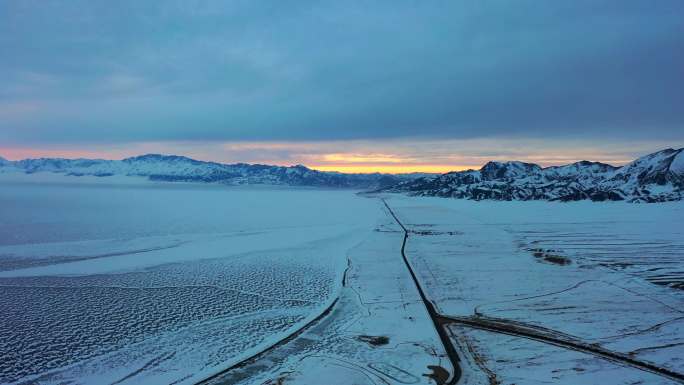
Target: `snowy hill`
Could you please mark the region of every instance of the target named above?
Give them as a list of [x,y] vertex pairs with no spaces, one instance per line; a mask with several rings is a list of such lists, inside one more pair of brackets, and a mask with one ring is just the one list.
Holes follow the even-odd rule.
[[488,162],[479,170],[452,172],[435,177],[428,177],[405,181],[378,191],[402,192],[417,196],[429,196],[448,197],[481,200],[485,199],[502,200],[545,200],[570,201],[587,199],[596,201],[613,200],[624,200],[632,202],[658,202],[680,200],[684,197],[684,149],[666,149],[640,158],[622,167],[618,167],[596,162],[583,161],[567,165],[543,168],[535,164],[519,162]]
[[93,176],[104,177],[118,175],[144,177],[157,181],[211,182],[227,184],[260,184],[346,188],[374,189],[395,184],[399,182],[415,178],[422,175],[358,174],[347,174],[316,171],[300,165],[290,167],[241,163],[235,164],[225,164],[201,161],[181,156],[152,154],[148,154],[119,160],[43,158],[10,161],[0,158],[0,173],[23,173],[30,174],[40,172],[56,173],[73,176]]

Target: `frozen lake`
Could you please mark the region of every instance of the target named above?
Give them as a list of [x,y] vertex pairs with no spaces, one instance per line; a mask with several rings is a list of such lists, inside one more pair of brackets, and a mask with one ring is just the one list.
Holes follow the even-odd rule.
[[153,375],[156,383],[190,383],[226,367],[263,348],[319,314],[336,296],[347,261],[345,252],[374,227],[379,203],[347,191],[331,191],[158,184],[123,185],[67,183],[4,183],[0,189],[0,301],[0,383],[148,383]]

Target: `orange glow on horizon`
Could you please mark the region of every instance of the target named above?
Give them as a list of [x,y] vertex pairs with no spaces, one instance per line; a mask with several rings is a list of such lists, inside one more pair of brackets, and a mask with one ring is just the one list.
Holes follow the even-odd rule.
[[410,159],[403,158],[397,154],[376,154],[372,153],[368,154],[358,153],[331,153],[329,154],[322,154],[321,160],[327,162],[339,162],[352,164],[365,163],[386,163],[397,164],[405,162]]
[[480,167],[466,166],[444,165],[384,165],[380,166],[376,165],[316,165],[308,166],[309,168],[320,171],[334,171],[342,173],[381,173],[394,174],[413,173],[417,172],[422,173],[446,173],[452,171],[460,171]]
[[640,156],[668,147],[684,147],[684,144],[659,141],[633,143],[627,142],[607,145],[603,147],[591,142],[562,140],[546,141],[531,139],[500,139],[444,140],[412,138],[399,140],[360,140],[311,142],[265,141],[239,142],[219,141],[215,142],[197,141],[138,142],[103,144],[47,144],[35,147],[28,145],[10,146],[0,143],[0,156],[9,160],[46,157],[65,158],[97,158],[114,160],[151,153],[180,155],[202,161],[210,161],[228,164],[241,163],[287,166],[301,164],[315,170],[345,173],[442,173],[480,168],[489,161],[502,161],[515,160],[539,164],[543,167],[568,164],[581,160],[600,161],[618,166],[627,163]]

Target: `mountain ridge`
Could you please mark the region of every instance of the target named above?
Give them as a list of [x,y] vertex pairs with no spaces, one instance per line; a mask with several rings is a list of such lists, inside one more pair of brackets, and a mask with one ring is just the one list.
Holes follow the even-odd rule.
[[361,189],[376,192],[404,193],[415,196],[431,196],[478,200],[538,200],[561,201],[589,200],[598,201],[659,202],[681,200],[684,196],[684,148],[676,149],[668,148],[641,157],[621,167],[603,163],[584,160],[564,165],[543,167],[536,164],[518,161],[489,161],[477,170],[454,171],[443,174],[348,174],[339,172],[314,170],[302,165],[286,166],[240,163],[228,164],[199,160],[177,155],[147,154],[116,160],[77,158],[79,159],[43,158],[10,161],[0,157],[0,173],[16,172],[25,173],[48,172],[74,176],[90,176],[105,177],[117,175],[144,177],[152,181],[218,183],[234,185],[257,184]]
[[219,183],[236,185],[245,184],[265,184],[299,186],[371,189],[392,185],[411,178],[422,176],[409,174],[397,175],[376,173],[368,174],[347,174],[314,170],[302,165],[286,166],[240,163],[228,164],[198,160],[183,156],[156,154],[146,154],[115,160],[78,158],[74,159],[56,158],[40,158],[11,161],[0,159],[0,173],[17,172],[28,174],[40,172],[48,172],[74,176],[90,176],[105,177],[117,175],[144,177],[154,181]]
[[648,203],[681,200],[684,196],[684,148],[676,149],[668,148],[641,157],[623,166],[619,167],[599,162],[581,161],[566,165],[543,167],[535,164],[516,161],[500,162],[488,162],[480,169],[451,172],[434,177],[420,178],[401,182],[396,185],[378,189],[377,192],[388,192],[405,193],[415,196],[431,196],[478,200],[529,200],[574,201],[579,200],[644,202]]

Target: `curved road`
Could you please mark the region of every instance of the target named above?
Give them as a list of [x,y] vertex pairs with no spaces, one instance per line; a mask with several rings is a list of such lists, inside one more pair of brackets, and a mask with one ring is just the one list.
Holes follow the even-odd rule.
[[[513,321],[504,319],[484,317],[476,315],[470,317],[448,316],[436,312],[434,305],[425,295],[421,285],[414,272],[405,254],[405,246],[408,238],[409,232],[384,199],[381,200],[404,232],[404,239],[401,251],[405,262],[416,285],[447,351],[451,350],[456,353],[448,337],[445,327],[449,324],[459,324],[487,331],[520,337],[554,345],[560,347],[593,355],[604,359],[658,375],[680,383],[684,384],[684,374],[644,361],[635,359],[625,354],[613,351],[569,337],[549,329],[543,329]],[[445,337],[449,342],[444,342]]]

